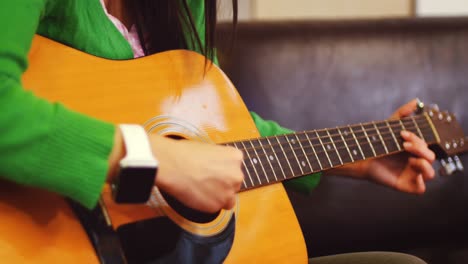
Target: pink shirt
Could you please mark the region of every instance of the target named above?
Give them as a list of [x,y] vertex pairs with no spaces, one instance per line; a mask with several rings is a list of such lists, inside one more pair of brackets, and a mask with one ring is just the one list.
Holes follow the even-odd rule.
[[105,13],[108,17],[122,34],[124,37],[129,43],[132,49],[134,56],[134,58],[136,58],[144,56],[144,52],[140,41],[138,35],[135,24],[131,26],[130,32],[121,21],[115,17],[108,13],[107,9],[105,5],[104,0],[100,0],[101,3],[103,7]]

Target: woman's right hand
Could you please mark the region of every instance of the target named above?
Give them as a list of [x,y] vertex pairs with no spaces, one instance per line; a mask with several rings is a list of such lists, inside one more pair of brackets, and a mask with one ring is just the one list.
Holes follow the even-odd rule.
[[214,145],[186,140],[175,140],[156,135],[151,135],[150,140],[152,147],[153,153],[158,160],[159,164],[155,185],[189,207],[203,212],[212,213],[216,212],[222,209],[231,209],[235,204],[235,200],[236,194],[239,190],[244,178],[241,167],[243,155],[241,151],[232,147]]
[[[243,155],[241,151],[235,148],[231,147],[202,143],[186,140],[175,140],[154,134],[148,136],[153,153],[159,162],[155,185],[181,202],[188,207],[204,212],[213,213],[223,209],[231,209],[235,204],[236,194],[239,190],[244,178],[241,166],[243,159]],[[109,157],[109,169],[107,181],[111,182],[117,173],[119,161],[126,155],[121,133],[117,128],[114,140],[114,147]]]

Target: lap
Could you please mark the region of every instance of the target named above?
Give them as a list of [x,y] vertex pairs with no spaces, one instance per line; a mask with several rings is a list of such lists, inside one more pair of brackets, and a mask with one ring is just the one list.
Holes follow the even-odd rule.
[[424,261],[414,256],[406,254],[393,252],[360,252],[356,253],[351,253],[334,255],[312,258],[309,259],[309,264],[377,264],[375,263],[382,264],[427,264]]

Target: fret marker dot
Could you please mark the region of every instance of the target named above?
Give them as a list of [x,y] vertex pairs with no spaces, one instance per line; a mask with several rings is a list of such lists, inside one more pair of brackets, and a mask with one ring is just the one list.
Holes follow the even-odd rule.
[[377,140],[376,136],[372,136],[372,140],[374,141],[378,141]]
[[255,164],[259,163],[258,162],[256,158],[253,158],[253,163]]
[[346,136],[348,136],[348,131],[346,129],[344,132],[345,137]]
[[274,159],[273,155],[270,155],[269,157],[272,162]]
[[330,150],[332,149],[331,145],[327,145],[327,149]]
[[357,155],[358,154],[356,150],[354,149],[352,152],[356,157]]
[[303,161],[301,161],[302,166],[305,167],[306,165],[307,164]]
[[291,143],[294,144],[296,143],[295,139],[291,139]]

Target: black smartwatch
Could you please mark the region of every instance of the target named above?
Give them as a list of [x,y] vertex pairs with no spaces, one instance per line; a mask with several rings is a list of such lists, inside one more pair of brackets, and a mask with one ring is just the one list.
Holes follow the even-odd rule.
[[155,182],[158,166],[158,162],[152,153],[147,133],[141,125],[123,124],[118,126],[122,134],[126,151],[126,155],[120,162],[120,170],[115,180],[111,183],[112,197],[116,203],[146,203],[150,197]]

